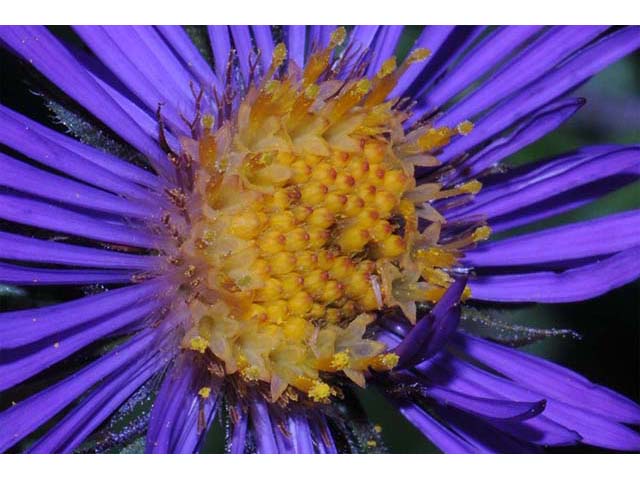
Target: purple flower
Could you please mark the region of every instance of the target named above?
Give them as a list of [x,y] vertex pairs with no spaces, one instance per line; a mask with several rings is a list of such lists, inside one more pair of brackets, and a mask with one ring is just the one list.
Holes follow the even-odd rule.
[[[495,241],[488,236],[577,208],[639,178],[640,146],[597,145],[507,171],[498,168],[505,159],[560,126],[585,103],[569,93],[600,70],[639,48],[640,28],[585,27],[425,27],[408,57],[397,65],[393,56],[403,29],[395,26],[358,26],[349,32],[329,26],[209,26],[210,48],[192,40],[181,27],[88,27],[74,28],[87,49],[65,42],[41,27],[0,27],[0,41],[72,100],[106,137],[90,146],[41,125],[5,107],[0,107],[1,164],[0,191],[0,283],[15,285],[109,286],[104,291],[55,305],[0,313],[0,389],[16,402],[0,413],[0,452],[30,437],[30,452],[73,452],[116,412],[129,412],[140,397],[154,397],[148,422],[108,436],[100,450],[109,450],[108,442],[127,443],[146,431],[146,452],[196,452],[215,418],[227,422],[229,452],[300,453],[376,450],[379,431],[355,426],[353,389],[377,387],[407,419],[444,452],[536,452],[547,446],[586,444],[617,450],[640,450],[640,435],[627,425],[640,425],[640,405],[561,366],[465,332],[459,327],[461,306],[486,302],[571,302],[593,298],[640,276],[640,211],[630,211]],[[25,399],[14,389],[51,366],[102,344],[98,357]]]

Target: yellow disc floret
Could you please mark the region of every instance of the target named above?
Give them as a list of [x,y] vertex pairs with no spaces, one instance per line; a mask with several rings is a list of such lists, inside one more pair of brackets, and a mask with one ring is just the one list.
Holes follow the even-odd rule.
[[[446,270],[460,259],[457,251],[439,243],[439,228],[419,233],[419,217],[442,220],[437,212],[428,216],[424,201],[477,192],[476,184],[444,191],[438,183],[416,186],[414,165],[434,165],[431,153],[449,142],[453,135],[470,132],[471,124],[463,123],[455,129],[425,125],[405,134],[402,125],[408,114],[395,108],[397,101],[385,99],[409,63],[422,60],[429,52],[419,50],[397,69],[395,59],[388,60],[373,79],[361,78],[340,81],[327,75],[331,50],[344,40],[344,29],[333,34],[330,47],[313,55],[302,73],[292,67],[279,77],[276,73],[285,61],[286,49],[281,45],[274,50],[272,67],[260,84],[250,86],[234,117],[212,132],[213,120],[202,121],[203,133],[196,149],[200,167],[195,173],[193,202],[197,213],[191,216],[190,235],[180,249],[191,265],[190,278],[202,277],[202,283],[189,305],[193,322],[186,333],[183,347],[211,355],[222,365],[226,375],[236,375],[245,382],[267,382],[274,402],[290,386],[316,402],[327,402],[335,390],[324,379],[337,371],[361,385],[369,368],[381,371],[393,369],[399,360],[384,344],[367,338],[367,327],[380,309],[399,307],[415,322],[415,301],[436,301],[452,281]],[[489,235],[483,230],[473,232],[473,242]]]

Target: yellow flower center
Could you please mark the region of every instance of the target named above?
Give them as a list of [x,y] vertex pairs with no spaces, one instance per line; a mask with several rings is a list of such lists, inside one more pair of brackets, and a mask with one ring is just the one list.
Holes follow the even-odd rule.
[[[417,301],[437,301],[452,281],[447,270],[458,262],[460,248],[489,233],[477,230],[453,245],[439,245],[442,216],[425,202],[478,191],[480,184],[474,181],[445,191],[438,183],[415,185],[414,166],[438,166],[431,153],[447,144],[454,134],[467,134],[473,126],[467,121],[457,129],[422,126],[405,134],[402,124],[409,114],[386,98],[408,65],[423,58],[429,53],[418,49],[398,68],[390,58],[373,79],[355,78],[340,80],[329,69],[332,50],[345,38],[342,28],[334,33],[330,47],[312,55],[303,71],[290,61],[281,75],[287,54],[283,44],[276,46],[271,67],[260,83],[249,88],[234,118],[212,132],[210,116],[202,120],[204,132],[195,144],[186,139],[183,146],[197,157],[189,235],[180,249],[187,266],[184,273],[196,293],[189,300],[192,324],[184,336],[183,347],[212,356],[225,373],[247,383],[266,382],[273,402],[290,390],[292,399],[301,391],[312,401],[323,402],[339,392],[331,384],[331,375],[342,374],[363,387],[368,369],[383,371],[395,367],[399,358],[382,343],[366,338],[367,326],[376,320],[374,313],[397,306],[415,323]],[[430,226],[419,232],[419,218],[426,220]]]

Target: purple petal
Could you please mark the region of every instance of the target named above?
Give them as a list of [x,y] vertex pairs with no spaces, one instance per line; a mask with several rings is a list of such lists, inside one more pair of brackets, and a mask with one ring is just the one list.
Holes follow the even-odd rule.
[[[465,394],[497,399],[509,399],[521,402],[531,402],[535,404],[541,401],[542,396],[529,391],[526,395],[508,396],[486,387],[485,382],[493,381],[493,376],[487,372],[467,364],[458,359],[447,354],[441,354],[432,361],[416,366],[416,370],[434,385],[441,385]],[[517,422],[492,420],[486,420],[494,427],[511,435],[525,442],[548,446],[557,446],[574,445],[582,439],[578,434],[547,418],[544,412],[532,418]]]
[[580,301],[598,296],[632,281],[640,276],[640,248],[633,248],[599,261],[559,273],[553,272],[541,272],[522,274],[494,275],[483,275],[469,281],[472,297],[477,300],[487,300],[501,302],[530,302],[553,303]]
[[114,372],[118,371],[147,353],[156,339],[152,331],[147,331],[138,335],[86,367],[54,385],[12,406],[0,413],[0,452],[4,451],[19,441],[62,410],[85,391]]
[[430,386],[425,389],[424,394],[436,400],[446,406],[452,406],[466,412],[477,415],[494,419],[517,421],[522,421],[537,416],[544,410],[547,403],[543,400],[536,402],[517,402],[492,398],[483,398],[469,395],[444,388],[435,386]]
[[230,58],[231,45],[228,27],[225,25],[220,25],[218,26],[208,26],[208,32],[213,53],[215,71],[218,77],[223,81],[225,81],[227,65]]
[[8,187],[23,192],[83,208],[135,218],[147,219],[159,216],[159,212],[155,212],[149,206],[139,202],[129,201],[117,196],[47,172],[33,167],[0,153],[0,167],[3,173],[0,179],[0,186]]
[[488,168],[496,166],[500,161],[517,152],[553,131],[572,116],[585,104],[585,100],[580,98],[570,98],[553,102],[538,112],[524,123],[508,136],[495,140],[482,150],[464,162],[464,178],[475,177]]
[[290,25],[285,27],[286,40],[289,60],[293,61],[300,67],[304,66],[305,59],[306,27],[303,25]]
[[41,438],[29,448],[28,453],[71,453],[104,421],[141,386],[164,366],[165,362],[155,359],[144,362],[137,362],[125,370],[112,375],[96,389],[71,412],[61,420]]
[[244,412],[242,408],[237,408],[238,416],[237,421],[233,425],[233,429],[231,437],[228,444],[228,451],[232,454],[243,454],[245,449],[248,423],[248,415]]
[[458,435],[435,420],[415,405],[409,402],[404,401],[396,403],[398,410],[419,430],[432,442],[441,450],[446,453],[479,453],[476,448]]
[[32,64],[51,81],[67,94],[80,103],[115,132],[149,158],[157,158],[166,157],[156,142],[149,138],[133,120],[111,98],[55,37],[43,27],[12,27],[0,27],[0,38],[15,51]]
[[[197,363],[194,355],[186,354],[176,360],[173,367],[167,373],[154,404],[151,415],[146,442],[146,453],[192,453],[196,452],[204,434],[213,420],[217,411],[219,391],[220,386],[209,377],[205,366]],[[203,387],[212,388],[209,395],[206,399],[199,395],[199,390]],[[200,425],[200,418],[204,419],[204,425]]]
[[271,64],[273,50],[274,48],[274,43],[271,31],[271,26],[267,25],[252,25],[251,28],[256,44],[256,45],[260,52],[260,61],[263,71],[266,72],[269,68]]
[[[530,424],[540,421],[544,416],[553,422],[549,425],[560,424],[566,429],[572,430],[579,434],[583,443],[620,450],[636,450],[640,448],[640,435],[630,429],[602,416],[607,414],[608,402],[603,403],[600,407],[601,415],[548,397],[544,415],[524,422]],[[470,378],[499,397],[526,400],[533,400],[539,397],[539,393],[525,388],[514,382],[480,370],[476,367],[457,361],[455,375]],[[501,422],[497,427],[503,429],[508,428],[508,424]],[[533,441],[542,445],[547,445],[541,438]],[[572,400],[579,404],[583,397],[578,397]],[[542,431],[549,434],[548,426],[543,426]],[[513,434],[520,434],[524,433],[513,431]],[[548,443],[552,445],[557,443]]]
[[74,285],[93,284],[97,283],[104,284],[109,284],[130,283],[135,272],[124,270],[79,270],[34,268],[17,266],[0,262],[0,283],[15,285]]
[[480,192],[469,206],[453,212],[448,218],[459,218],[463,215],[480,213],[490,219],[509,213],[536,203],[547,198],[591,182],[630,170],[640,164],[640,147],[634,146],[599,155],[590,155],[580,152],[570,156],[558,158],[538,166],[526,167],[512,172],[504,177],[504,180],[484,192]]
[[438,407],[434,408],[442,418],[446,420],[449,427],[468,442],[477,448],[480,453],[540,453],[540,447],[519,441],[513,438],[491,425],[491,423],[480,419],[474,416],[457,410]]
[[252,430],[258,453],[264,454],[273,453],[278,453],[278,449],[271,422],[268,408],[264,400],[256,397],[250,402],[250,417]]
[[150,255],[136,255],[85,247],[53,241],[35,239],[9,233],[0,232],[0,258],[19,261],[103,268],[115,268],[129,270],[140,270],[149,272],[156,271],[162,258]]
[[114,314],[97,319],[91,323],[77,328],[60,332],[34,343],[11,350],[4,349],[0,351],[0,391],[10,388],[40,372],[96,341],[114,333],[121,329],[145,320],[154,312],[158,312],[162,302],[151,300],[129,307]]
[[580,186],[562,194],[552,197],[516,211],[493,219],[491,223],[492,231],[499,232],[511,229],[521,225],[525,225],[569,211],[576,209],[630,184],[640,179],[640,164],[635,168],[629,169],[609,177],[604,181],[597,181]]
[[557,421],[561,421],[563,425],[576,431],[581,435],[583,443],[610,449],[625,451],[640,451],[640,434],[629,428],[612,421],[605,417],[574,407],[558,402],[549,402],[548,407],[548,415],[553,419]]
[[112,243],[147,248],[154,248],[158,246],[158,240],[149,232],[142,228],[138,228],[123,223],[96,219],[97,215],[90,215],[55,206],[51,204],[0,192],[0,218],[22,224],[92,239]]
[[161,25],[155,27],[165,39],[168,44],[175,50],[185,64],[197,78],[203,88],[214,86],[218,91],[222,91],[222,84],[219,79],[213,72],[210,67],[199,52],[185,31],[183,27],[172,25]]
[[137,285],[118,289],[104,293],[98,294],[52,306],[0,313],[0,348],[7,349],[22,347],[45,339],[70,329],[90,323],[100,318],[108,319],[115,313],[125,309],[132,308],[150,298],[159,297],[165,284],[157,281],[150,281]]
[[428,111],[436,109],[474,82],[509,56],[523,44],[540,31],[541,27],[537,26],[507,26],[498,28],[484,39],[472,50],[444,77],[442,81],[432,88],[419,101],[419,111]]
[[253,50],[249,28],[247,25],[230,25],[229,28],[237,54],[237,57],[241,72],[244,78],[244,82],[247,83],[249,79],[249,73],[250,69],[249,64],[250,56]]
[[331,33],[336,30],[336,25],[311,25],[309,28],[309,41],[307,47],[307,57],[311,52],[313,47],[314,48],[324,49],[329,45]]
[[538,264],[555,261],[585,258],[614,253],[630,248],[640,246],[640,209],[607,216],[593,220],[575,223],[494,242],[484,243],[465,254],[464,263],[475,267],[484,266],[505,266]]
[[339,78],[343,79],[349,76],[362,58],[369,58],[371,52],[370,48],[377,33],[380,28],[380,25],[356,25],[349,34],[347,45],[344,54],[349,56],[345,60],[344,66],[339,74]]
[[372,48],[372,54],[366,75],[370,77],[375,76],[380,69],[383,63],[394,55],[395,50],[404,28],[404,26],[393,25],[391,26],[381,26],[377,34],[376,39]]
[[553,27],[503,66],[490,79],[486,81],[472,93],[454,105],[438,121],[438,125],[456,125],[462,121],[470,119],[531,82],[537,79],[575,51],[586,45],[608,28],[597,26],[568,26],[566,27]]
[[325,454],[334,454],[338,453],[331,433],[328,426],[327,421],[324,415],[319,415],[311,424],[312,429],[317,447],[318,453]]
[[134,181],[159,189],[158,177],[136,167],[69,138],[42,126],[35,122],[0,105],[0,142],[9,147],[43,164],[84,182],[127,197],[145,200],[149,204],[153,198],[150,192],[132,183]]
[[401,367],[418,363],[435,354],[444,344],[457,327],[459,319],[459,312],[457,306],[466,284],[466,279],[457,279],[453,285],[448,289],[429,314],[420,320],[408,333],[399,345],[394,348],[394,352],[400,357],[399,366]]
[[354,51],[356,52],[362,51],[370,47],[376,34],[381,27],[378,25],[356,25],[349,36],[349,44]]
[[559,400],[593,413],[602,415],[617,421],[640,424],[640,406],[623,396],[604,387],[591,383],[584,377],[566,368],[529,354],[468,335],[458,333],[454,340],[455,345],[469,355],[500,373],[504,374],[523,386],[550,398]]
[[582,50],[567,61],[501,104],[475,123],[474,131],[466,137],[458,137],[448,145],[438,157],[442,162],[446,162],[458,156],[503,130],[537,109],[579,84],[607,66],[640,47],[639,27],[629,27],[616,31]]
[[304,454],[310,454],[314,453],[314,449],[310,426],[307,418],[302,415],[296,415],[294,416],[290,416],[288,420],[288,428],[293,440],[295,453]]
[[398,82],[396,86],[389,96],[394,97],[402,96],[422,71],[427,69],[435,54],[443,44],[455,27],[451,26],[434,26],[425,26],[412,47],[412,51],[418,48],[426,48],[430,50],[431,54],[423,62],[419,62],[409,66]]
[[291,454],[314,454],[313,443],[309,426],[307,419],[303,416],[290,414],[286,420],[288,435],[283,432],[278,427],[274,430],[276,441],[278,445],[278,453]]
[[[417,63],[421,68],[417,77],[404,93],[404,96],[408,96],[414,98],[419,98],[425,92],[436,82],[441,79],[446,78],[445,72],[459,57],[478,37],[483,32],[486,27],[480,26],[457,26],[452,29],[444,42],[437,47],[437,50],[428,44],[421,43],[421,37],[415,42],[414,47],[420,46],[432,49],[432,53],[426,62]],[[429,36],[428,29],[439,28],[443,30],[451,28],[447,26],[433,27],[425,28],[426,32],[425,34],[426,38],[434,39]],[[419,112],[414,112],[409,121],[410,125],[420,118]]]
[[[168,72],[156,56],[157,51],[167,47],[151,26],[143,27],[149,30],[135,30],[135,27],[86,25],[74,27],[75,31],[109,70],[138,98],[153,112],[162,104],[162,113],[168,124],[176,134],[188,135],[187,125],[180,119],[180,111],[188,118],[194,117],[194,103],[192,93],[188,90],[189,82],[193,80],[184,70],[174,57],[172,62],[180,67],[174,72]],[[168,62],[168,58],[171,52],[162,59]],[[183,81],[184,88],[179,87]]]

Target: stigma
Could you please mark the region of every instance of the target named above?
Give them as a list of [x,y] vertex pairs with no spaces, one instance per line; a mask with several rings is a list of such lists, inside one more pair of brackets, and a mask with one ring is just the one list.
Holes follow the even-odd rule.
[[441,244],[440,228],[445,219],[429,202],[452,197],[474,195],[481,186],[477,180],[448,189],[436,182],[416,184],[414,168],[440,165],[434,154],[455,136],[472,132],[470,121],[451,128],[424,124],[406,133],[402,125],[411,113],[399,107],[402,102],[387,98],[408,66],[427,57],[427,50],[416,50],[398,67],[394,58],[387,60],[373,78],[341,75],[332,62],[333,51],[344,40],[345,30],[337,29],[328,47],[313,53],[303,69],[289,60],[283,43],[275,47],[271,66],[259,82],[250,86],[233,116],[220,123],[208,116],[202,117],[198,138],[182,140],[195,166],[188,203],[189,229],[180,245],[180,266],[188,280],[190,322],[184,334],[182,348],[200,353],[217,366],[214,370],[248,386],[265,387],[272,402],[284,396],[323,403],[340,394],[335,380],[339,375],[363,387],[370,372],[393,370],[399,360],[384,344],[369,337],[379,315],[399,309],[412,323],[416,323],[416,302],[436,302],[453,282],[450,271],[459,262],[461,249],[490,235],[486,226],[469,232],[454,243]]

